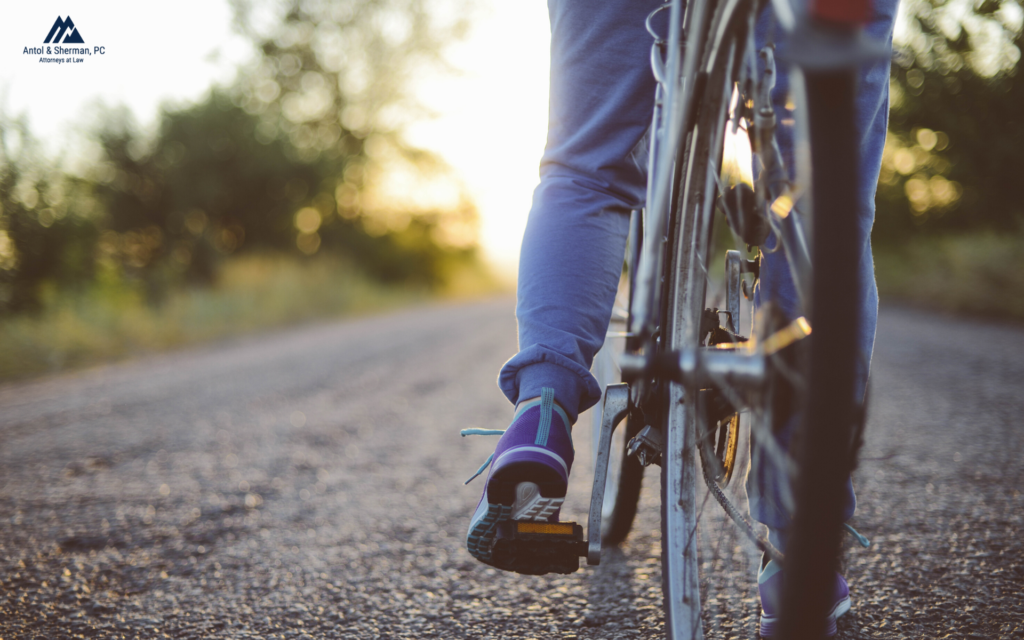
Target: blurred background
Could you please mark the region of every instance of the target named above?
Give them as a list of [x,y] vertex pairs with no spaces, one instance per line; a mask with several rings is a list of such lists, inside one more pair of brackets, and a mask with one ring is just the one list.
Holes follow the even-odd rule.
[[[5,10],[0,39],[8,43],[0,70],[0,379],[11,379],[299,321],[372,311],[439,297],[476,295],[510,288],[546,129],[548,23],[544,3],[486,2],[482,0],[217,0],[185,0],[169,11],[150,3],[113,2],[74,9],[74,21],[88,47],[103,45],[108,53],[71,65],[44,64],[21,48],[39,45],[64,6],[47,1]],[[891,80],[892,112],[880,183],[874,241],[882,297],[946,311],[1019,321],[1024,318],[1024,209],[1014,188],[1024,171],[1019,63],[1024,13],[1018,0],[905,0],[901,8]]]

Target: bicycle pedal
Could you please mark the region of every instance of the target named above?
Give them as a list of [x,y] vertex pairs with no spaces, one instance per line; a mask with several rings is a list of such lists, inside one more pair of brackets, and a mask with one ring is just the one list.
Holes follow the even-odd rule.
[[571,574],[578,570],[580,556],[587,556],[587,544],[583,537],[583,527],[573,522],[546,522],[506,520],[498,523],[496,534],[492,546],[492,563],[499,568],[526,575],[543,575],[549,573]]

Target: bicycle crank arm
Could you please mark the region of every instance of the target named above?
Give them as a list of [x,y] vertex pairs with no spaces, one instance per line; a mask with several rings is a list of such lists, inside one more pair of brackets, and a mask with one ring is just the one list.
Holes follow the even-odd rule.
[[597,444],[597,452],[588,523],[588,539],[586,555],[588,565],[599,565],[602,543],[602,515],[607,474],[611,451],[612,436],[615,428],[627,414],[629,407],[629,388],[627,384],[621,383],[607,386],[603,404],[601,429]]
[[654,357],[626,354],[621,357],[620,364],[623,379],[630,380],[655,376],[663,376],[691,388],[729,388],[745,396],[759,392],[766,380],[766,359],[763,353],[725,348],[686,349]]

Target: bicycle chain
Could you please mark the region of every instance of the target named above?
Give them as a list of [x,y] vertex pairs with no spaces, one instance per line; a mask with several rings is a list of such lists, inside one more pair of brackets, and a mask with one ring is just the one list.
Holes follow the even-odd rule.
[[771,560],[784,565],[785,556],[764,536],[758,533],[749,519],[740,512],[723,492],[717,482],[711,475],[705,452],[703,447],[698,447],[703,476],[709,490],[723,509],[734,521],[737,525],[760,550],[768,555]]

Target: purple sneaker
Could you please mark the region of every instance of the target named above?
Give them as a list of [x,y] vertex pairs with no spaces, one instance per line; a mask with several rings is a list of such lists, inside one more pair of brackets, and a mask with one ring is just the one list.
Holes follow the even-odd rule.
[[467,483],[490,467],[484,491],[476,510],[472,517],[467,535],[467,547],[470,553],[481,562],[504,569],[492,561],[492,545],[499,522],[509,520],[558,521],[559,510],[565,498],[569,473],[574,457],[570,423],[564,411],[554,403],[554,389],[544,387],[541,399],[532,401],[520,407],[508,429],[504,431],[471,429],[462,431],[462,435],[502,435],[494,453]]
[[[758,575],[758,585],[762,611],[760,619],[760,637],[765,638],[773,638],[777,631],[783,588],[783,575],[781,567],[773,561],[768,561],[767,565],[763,563]],[[851,607],[851,602],[848,586],[845,580],[840,574],[836,573],[833,604],[825,623],[824,634],[827,638],[837,635],[837,619],[849,611]]]

